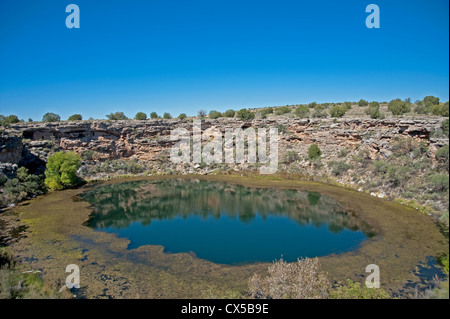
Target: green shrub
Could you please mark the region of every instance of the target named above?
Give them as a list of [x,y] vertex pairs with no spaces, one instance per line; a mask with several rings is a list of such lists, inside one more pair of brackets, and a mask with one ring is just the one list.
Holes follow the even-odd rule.
[[369,105],[369,102],[363,99],[360,99],[358,103],[357,102],[358,106],[359,106],[361,107]]
[[444,255],[439,257],[438,260],[439,264],[443,267],[444,272],[448,275],[449,273],[449,255],[448,253]]
[[147,115],[143,112],[140,112],[136,113],[136,114],[134,118],[137,120],[145,120],[147,119]]
[[291,164],[299,160],[300,158],[298,152],[291,150],[290,150],[285,153],[285,154],[283,162],[287,164]]
[[435,156],[438,161],[447,162],[449,161],[449,146],[447,145],[442,147],[436,152]]
[[337,117],[341,118],[340,117],[344,116],[347,110],[348,109],[344,106],[335,105],[331,107],[329,111],[331,116],[335,118]]
[[79,180],[77,175],[77,171],[81,164],[81,159],[79,155],[74,152],[70,151],[68,152],[57,152],[49,157],[46,165],[45,176],[45,183],[50,189],[54,190],[58,190],[78,184]]
[[432,108],[431,105],[425,105],[425,103],[421,101],[419,101],[414,109],[415,113],[420,114],[427,114],[431,113]]
[[182,113],[177,117],[181,120],[182,120],[186,118],[188,116],[184,113]]
[[275,114],[278,115],[283,115],[291,112],[291,109],[289,107],[285,106],[277,108],[276,107]]
[[352,107],[352,103],[350,102],[344,102],[343,105],[348,109],[346,110],[350,110]]
[[221,113],[215,110],[211,110],[213,111],[210,111],[208,117],[211,119],[216,119],[221,117],[222,115]]
[[376,119],[376,118],[380,118],[380,106],[378,102],[371,102],[369,105],[369,106],[366,111],[366,114],[370,116],[371,118]]
[[411,108],[411,104],[410,104],[400,99],[394,99],[396,100],[391,100],[388,105],[389,112],[390,111],[391,111],[393,115],[401,115],[405,113],[410,112]]
[[3,204],[17,203],[34,195],[40,195],[46,193],[46,186],[45,188],[43,177],[38,175],[29,174],[27,169],[24,167],[20,167],[16,173],[16,177],[12,179],[5,178],[6,176],[3,177],[0,184],[4,184],[3,189],[2,200]]
[[44,114],[42,121],[45,122],[56,122],[60,121],[60,116],[58,114],[47,112],[49,113]]
[[369,288],[364,284],[363,286],[359,283],[353,281],[348,278],[346,285],[339,283],[339,286],[333,289],[331,289],[330,294],[330,299],[389,299],[390,297],[388,293],[384,289],[380,288]]
[[309,117],[310,112],[308,107],[304,105],[300,105],[295,111],[295,113],[298,117],[302,118],[306,118]]
[[163,114],[163,118],[166,119],[172,119],[172,117],[170,113],[166,112]]
[[441,127],[443,131],[444,134],[448,136],[449,136],[449,119],[444,120],[441,124]]
[[444,192],[448,191],[449,187],[449,177],[448,175],[440,174],[434,174],[429,177],[429,185],[432,191],[439,192]]
[[74,114],[70,116],[69,115],[68,121],[81,121],[82,119],[82,115],[78,114]]
[[373,163],[372,170],[374,173],[379,174],[379,173],[383,174],[387,173],[388,168],[389,166],[386,162],[379,160],[375,160]]
[[150,118],[153,119],[157,119],[158,118],[158,114],[155,112],[151,112],[150,114]]
[[263,116],[263,117],[273,113],[273,108],[271,107],[267,107],[269,108],[265,108],[261,110],[261,116]]
[[328,164],[332,169],[332,174],[335,176],[340,176],[351,168],[351,165],[347,164],[345,161],[341,161],[335,162],[333,161]]
[[322,154],[321,150],[320,149],[317,144],[312,144],[308,149],[308,158],[311,160],[315,160],[319,158]]
[[110,120],[125,120],[129,118],[122,112],[114,112],[116,113],[111,113],[105,116]]
[[0,115],[0,125],[4,126],[8,126],[8,125],[20,122],[19,118],[15,115],[11,115],[7,116]]
[[230,117],[228,118],[234,117],[235,113],[236,112],[232,109],[228,109],[230,110],[225,111],[223,115],[225,117]]
[[255,116],[256,115],[252,112],[246,109],[242,109],[238,111],[237,114],[236,114],[239,119],[244,120],[249,120],[254,118]]
[[316,104],[316,106],[314,108],[314,112],[312,113],[312,117],[317,118],[323,118],[327,117],[327,113],[325,111],[325,107],[321,104]]
[[90,161],[93,160],[97,153],[93,150],[87,150],[82,153],[81,158],[86,161]]
[[427,96],[423,99],[423,103],[428,106],[435,105],[439,105],[439,98],[437,97],[431,96]]
[[308,104],[309,109],[310,108],[314,108],[318,105],[317,102],[312,102]]

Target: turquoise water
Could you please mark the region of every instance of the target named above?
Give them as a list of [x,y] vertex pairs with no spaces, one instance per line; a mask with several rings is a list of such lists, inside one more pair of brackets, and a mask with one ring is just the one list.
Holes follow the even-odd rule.
[[95,210],[88,225],[97,230],[116,234],[120,237],[130,239],[129,250],[144,245],[163,245],[167,253],[190,252],[197,256],[217,263],[232,264],[255,262],[266,262],[282,258],[287,261],[295,261],[297,258],[323,256],[355,249],[372,234],[364,231],[364,224],[356,218],[347,214],[338,203],[326,196],[316,193],[291,190],[257,189],[217,182],[182,180],[128,182],[98,187],[84,194],[84,199],[90,202]]

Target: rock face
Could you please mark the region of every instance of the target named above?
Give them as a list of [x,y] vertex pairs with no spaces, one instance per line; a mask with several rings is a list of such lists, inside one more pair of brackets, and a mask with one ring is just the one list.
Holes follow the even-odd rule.
[[5,163],[18,164],[22,157],[23,146],[21,138],[14,136],[10,136],[6,135],[4,136],[0,136],[0,163]]
[[[9,132],[20,137],[0,137],[0,162],[18,164],[21,160],[27,163],[36,162],[36,158],[44,162],[52,150],[70,150],[82,154],[88,152],[93,160],[120,159],[134,158],[143,161],[155,161],[162,152],[166,153],[177,141],[171,141],[170,132],[176,128],[185,128],[191,131],[193,126],[190,120],[170,119],[172,120],[118,121],[98,121],[39,123],[20,123],[10,126]],[[296,119],[285,117],[277,117],[244,122],[237,119],[224,118],[202,121],[202,129],[215,128],[224,132],[226,128],[267,127],[278,127],[280,132],[279,145],[279,154],[280,160],[287,150],[293,150],[304,156],[309,146],[314,143],[318,144],[323,153],[331,156],[342,149],[367,148],[371,157],[389,157],[392,153],[389,147],[389,141],[400,136],[407,136],[425,141],[433,149],[448,144],[448,138],[431,137],[433,132],[439,128],[443,118],[403,119],[387,119],[383,120],[347,118],[335,120],[331,119]]]

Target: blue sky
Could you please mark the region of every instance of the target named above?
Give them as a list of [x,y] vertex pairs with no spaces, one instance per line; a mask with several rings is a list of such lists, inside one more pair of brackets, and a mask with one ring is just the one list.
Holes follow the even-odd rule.
[[[71,114],[80,113],[85,118],[103,118],[111,112],[122,111],[131,118],[139,111],[177,114],[184,112],[194,116],[199,109],[220,110],[318,102],[356,101],[361,98],[380,101],[410,97],[413,101],[432,94],[447,102],[449,98],[449,0],[388,0],[302,1],[298,0],[256,1],[236,0],[180,1],[129,0],[125,1],[81,0],[0,0],[0,114],[15,114],[24,119],[41,120],[44,113],[55,112],[65,119]],[[367,29],[365,6],[372,2],[380,7],[381,29]],[[66,16],[65,8],[72,2],[80,7],[80,29],[68,29],[65,24]]]

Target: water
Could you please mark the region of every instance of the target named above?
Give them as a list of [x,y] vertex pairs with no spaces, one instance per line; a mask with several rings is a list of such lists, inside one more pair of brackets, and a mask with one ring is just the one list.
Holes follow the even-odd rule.
[[295,261],[297,258],[323,256],[355,249],[372,234],[364,231],[365,226],[359,219],[346,213],[341,206],[329,197],[317,193],[291,190],[259,189],[217,182],[171,179],[173,180],[128,182],[97,187],[83,195],[84,199],[91,203],[95,209],[89,223],[94,229],[111,233],[130,240],[129,250],[144,245],[163,245],[167,253],[191,252],[202,258],[218,263],[229,264],[256,262],[269,262],[282,257],[287,261]]

